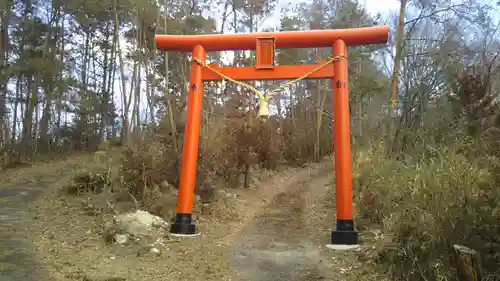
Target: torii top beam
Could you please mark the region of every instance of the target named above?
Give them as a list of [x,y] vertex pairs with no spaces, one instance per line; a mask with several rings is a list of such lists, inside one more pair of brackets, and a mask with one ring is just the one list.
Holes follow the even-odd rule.
[[244,50],[256,50],[256,39],[264,37],[275,37],[275,48],[310,48],[331,47],[336,40],[340,39],[344,41],[347,46],[351,46],[380,44],[388,42],[389,26],[377,26],[370,27],[347,29],[334,29],[320,30],[298,31],[272,32],[225,34],[193,35],[155,35],[155,41],[157,49],[163,51],[169,51],[192,52],[195,45],[201,45],[207,51]]

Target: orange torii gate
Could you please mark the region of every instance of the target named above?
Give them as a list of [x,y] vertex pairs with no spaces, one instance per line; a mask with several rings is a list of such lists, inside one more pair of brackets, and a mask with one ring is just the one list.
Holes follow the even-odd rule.
[[[181,168],[179,190],[175,221],[171,226],[170,231],[173,235],[188,236],[197,234],[192,219],[192,214],[202,107],[204,81],[229,80],[251,89],[259,96],[261,103],[261,111],[263,105],[267,107],[267,97],[253,88],[237,80],[285,80],[296,79],[291,82],[303,79],[332,79],[334,103],[334,130],[336,197],[336,230],[331,232],[331,243],[335,245],[358,245],[358,234],[355,230],[352,209],[352,189],[350,131],[348,91],[347,46],[365,45],[387,43],[389,31],[388,25],[362,28],[335,30],[294,31],[238,34],[189,35],[156,35],[155,40],[157,48],[162,51],[192,52],[193,59],[191,63],[190,84]],[[275,48],[317,48],[319,47],[332,47],[332,57],[328,62],[315,65],[275,65]],[[221,67],[205,64],[207,51],[225,51],[227,50],[256,50],[256,65],[252,67]],[[260,115],[269,116],[268,111]]]

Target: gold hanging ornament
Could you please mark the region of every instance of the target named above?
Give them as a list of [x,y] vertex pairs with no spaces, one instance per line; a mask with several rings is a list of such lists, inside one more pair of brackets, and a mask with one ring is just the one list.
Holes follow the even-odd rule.
[[262,96],[259,100],[259,104],[258,117],[262,119],[269,119],[270,114],[269,109],[269,100],[266,98]]

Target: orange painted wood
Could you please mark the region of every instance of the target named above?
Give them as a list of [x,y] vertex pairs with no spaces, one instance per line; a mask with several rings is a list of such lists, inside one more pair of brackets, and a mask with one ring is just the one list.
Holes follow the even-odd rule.
[[[336,220],[353,220],[352,195],[352,169],[350,139],[351,138],[350,127],[349,99],[348,92],[348,62],[345,60],[339,60],[334,66],[336,75],[332,81],[333,95],[334,107],[333,105],[334,121],[334,144],[335,152],[334,156],[335,164],[336,212]],[[342,54],[347,55],[347,45],[341,40],[337,40],[333,45],[332,49],[333,57]]]
[[[274,48],[309,48],[328,47],[332,48],[332,57],[347,56],[347,46],[378,44],[388,42],[389,26],[381,26],[354,29],[332,30],[298,31],[267,33],[198,35],[157,35],[155,39],[157,48],[164,51],[171,51],[192,52],[194,58],[202,62],[201,64],[194,61],[191,64],[191,76],[189,90],[186,122],[177,207],[176,211],[178,215],[189,215],[189,220],[186,224],[191,223],[197,162],[203,94],[203,81],[218,81],[223,79],[220,75],[203,65],[206,57],[206,51],[243,50],[257,50],[258,60],[256,67],[221,67],[214,65],[209,65],[224,75],[236,80],[288,80],[298,78],[310,72],[325,62],[320,62],[316,65],[290,65],[274,66]],[[348,90],[348,61],[343,58],[310,75],[307,79],[331,79],[333,88],[334,128],[336,208],[337,228],[340,221],[353,222],[352,196],[352,181],[350,135],[350,126]],[[258,40],[263,37],[276,38],[273,46],[266,43],[260,44]],[[336,229],[340,231],[352,231],[355,229]],[[257,69],[268,67],[272,69]]]
[[247,33],[227,34],[193,35],[155,35],[155,41],[157,49],[164,51],[172,51],[191,52],[196,44],[204,47],[206,51],[243,50],[255,50],[257,37],[272,37],[276,38],[276,48],[308,48],[331,47],[335,41],[339,39],[344,41],[347,46],[378,44],[387,43],[389,32],[389,26],[376,26],[350,29],[334,29],[320,30],[298,31],[274,32]]
[[[182,157],[180,179],[178,191],[178,198],[176,210],[177,214],[191,214],[193,207],[194,192],[199,143],[200,128],[202,112],[202,105],[204,90],[204,84],[202,78],[204,67],[195,62],[191,62],[190,87],[187,108],[185,132],[184,137],[184,143]],[[206,58],[206,52],[202,46],[197,45],[193,49],[193,56],[204,62]]]
[[[233,79],[241,81],[250,80],[289,80],[297,78],[313,70],[325,62],[317,65],[289,65],[277,66],[273,69],[267,70],[258,70],[254,67],[220,67],[212,64],[210,67]],[[334,66],[331,64],[324,67],[320,70],[310,75],[307,79],[322,79],[333,78],[334,74]],[[202,76],[204,81],[218,81],[222,80],[222,77],[206,67],[202,68]]]
[[275,65],[275,47],[274,49],[275,41],[275,37],[265,37],[267,38],[261,37],[263,38],[257,38],[256,43],[256,64],[255,68],[259,70],[266,69],[274,69]]

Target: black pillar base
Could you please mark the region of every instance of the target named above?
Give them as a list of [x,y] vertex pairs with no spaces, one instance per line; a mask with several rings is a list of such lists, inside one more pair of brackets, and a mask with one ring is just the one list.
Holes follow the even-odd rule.
[[196,234],[196,228],[195,224],[192,223],[192,214],[178,214],[180,213],[176,214],[174,223],[172,223],[170,229],[170,233],[175,234],[189,235],[193,235]]
[[358,233],[354,229],[354,220],[337,220],[337,227],[336,231],[331,231],[331,244],[336,245],[355,245],[359,244],[359,237]]

